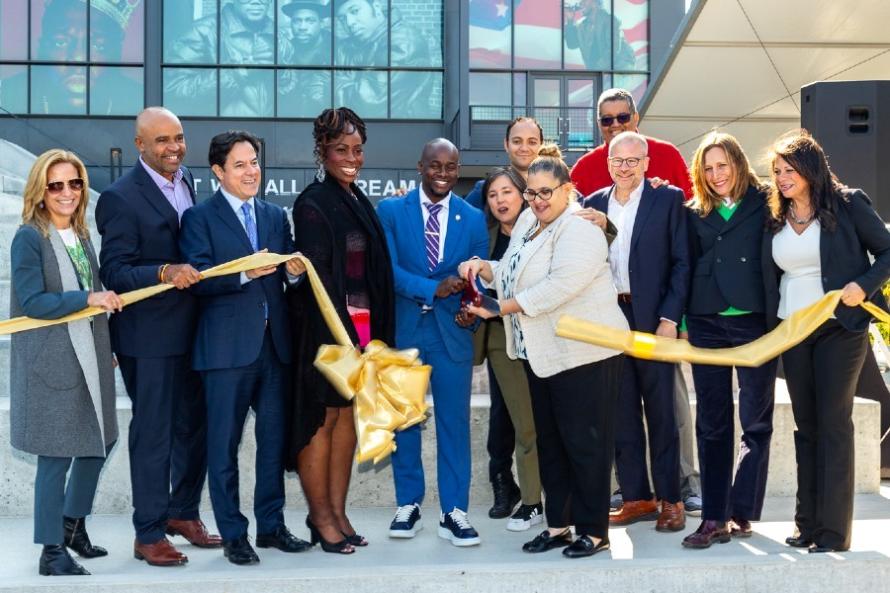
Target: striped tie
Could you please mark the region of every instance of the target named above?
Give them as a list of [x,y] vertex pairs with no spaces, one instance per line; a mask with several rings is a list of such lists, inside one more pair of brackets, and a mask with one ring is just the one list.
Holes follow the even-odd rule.
[[424,203],[429,212],[429,216],[425,228],[425,243],[428,267],[431,272],[438,265],[439,257],[440,224],[438,219],[438,215],[443,206],[440,204]]

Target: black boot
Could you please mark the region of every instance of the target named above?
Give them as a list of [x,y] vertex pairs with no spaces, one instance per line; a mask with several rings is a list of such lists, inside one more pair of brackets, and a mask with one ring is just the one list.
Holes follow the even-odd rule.
[[497,519],[507,518],[512,514],[514,509],[521,499],[520,488],[516,485],[511,472],[503,472],[496,475],[492,481],[492,485],[494,497],[494,502],[488,513],[490,518]]
[[44,545],[39,564],[39,574],[45,576],[64,576],[89,575],[90,573],[74,560],[63,545]]
[[85,518],[80,518],[76,519],[67,517],[63,517],[64,533],[64,545],[77,553],[80,557],[89,559],[108,555],[107,550],[101,547],[92,545],[89,537],[85,528]]

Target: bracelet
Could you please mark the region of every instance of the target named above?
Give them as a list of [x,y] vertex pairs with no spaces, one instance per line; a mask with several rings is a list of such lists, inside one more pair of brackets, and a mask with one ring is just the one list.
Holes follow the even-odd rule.
[[164,264],[159,267],[158,274],[158,279],[160,283],[165,283],[164,278],[164,274],[166,270],[169,266],[171,264]]

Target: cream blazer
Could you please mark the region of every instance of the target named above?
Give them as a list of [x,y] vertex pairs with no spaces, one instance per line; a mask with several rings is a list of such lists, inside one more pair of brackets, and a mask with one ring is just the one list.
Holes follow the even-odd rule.
[[[541,378],[617,355],[618,351],[560,337],[555,334],[557,322],[564,314],[625,330],[629,327],[619,307],[608,261],[608,248],[605,236],[599,227],[574,215],[582,207],[574,202],[527,247],[514,275],[514,296],[524,311],[518,314],[529,364],[536,375]],[[499,299],[505,298],[501,286],[501,281],[513,253],[521,247],[522,239],[537,222],[532,209],[525,209],[514,226],[508,248],[500,262],[490,261]],[[516,360],[511,321],[505,318],[507,355]]]

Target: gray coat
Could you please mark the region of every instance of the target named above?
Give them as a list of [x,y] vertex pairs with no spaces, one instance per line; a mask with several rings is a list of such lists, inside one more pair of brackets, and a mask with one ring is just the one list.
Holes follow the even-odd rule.
[[[12,447],[36,455],[67,457],[105,457],[105,447],[118,439],[112,358],[107,315],[98,315],[92,318],[16,333],[11,336],[10,410]],[[35,226],[23,225],[17,231],[11,246],[11,275],[10,317],[25,316],[42,319],[57,319],[86,307],[88,292],[80,289],[75,271],[58,232],[51,226],[48,239]],[[96,255],[90,241],[83,241],[91,266],[94,288],[101,291]]]

